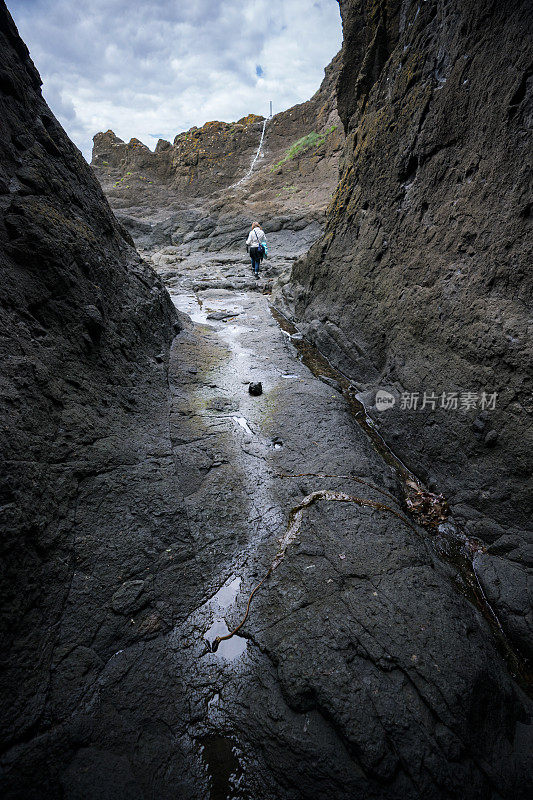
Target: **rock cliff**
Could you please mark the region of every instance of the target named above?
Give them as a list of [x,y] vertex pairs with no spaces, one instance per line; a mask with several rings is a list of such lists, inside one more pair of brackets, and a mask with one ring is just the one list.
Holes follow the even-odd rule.
[[[328,210],[326,233],[305,258],[297,261],[284,295],[302,330],[336,364],[349,374],[383,435],[398,455],[430,485],[445,493],[466,532],[483,540],[489,549],[478,565],[483,589],[498,608],[508,632],[524,653],[533,654],[533,620],[531,614],[531,490],[533,425],[531,310],[532,284],[530,164],[533,111],[531,58],[532,2],[411,2],[407,0],[340,0],[344,37],[338,86],[338,107],[347,137],[337,192]],[[375,409],[376,390],[387,390],[395,400],[394,408]]]
[[338,55],[326,69],[324,81],[312,99],[277,115],[266,122],[262,148],[251,175],[249,170],[260,143],[265,120],[252,114],[234,123],[214,121],[177,135],[172,143],[160,139],[153,153],[136,138],[125,144],[111,131],[95,134],[92,165],[112,206],[139,246],[152,252],[156,247],[173,246],[178,254],[187,255],[196,251],[215,251],[242,246],[243,233],[257,216],[270,233],[285,231],[294,237],[293,249],[302,252],[317,238],[323,226],[325,210],[336,186],[338,160],[344,136],[336,108],[335,86],[340,62]]
[[[98,662],[95,652],[86,647],[78,660],[60,641],[60,628],[75,585],[84,593],[91,560],[89,544],[83,557],[75,552],[75,543],[101,532],[103,546],[117,535],[117,517],[125,505],[119,488],[123,481],[140,480],[143,459],[156,468],[158,444],[162,450],[167,436],[164,410],[168,387],[166,374],[169,348],[177,318],[164,286],[133,249],[130,236],[116,221],[98,183],[77,148],[69,140],[41,96],[39,76],[4,4],[0,3],[0,205],[3,213],[0,223],[0,304],[2,383],[1,393],[2,505],[2,693],[1,716],[4,796],[15,794],[35,797],[59,796],[45,778],[44,755],[20,755],[30,741],[53,729],[63,717],[60,700],[53,701],[51,683],[69,658],[72,682]],[[87,496],[95,485],[118,495],[105,514],[99,517]],[[27,764],[11,784],[8,766],[19,758]],[[126,530],[114,540],[118,547],[122,535],[133,545],[135,534]],[[89,595],[98,604],[101,588],[94,586]],[[27,765],[35,757],[35,776]],[[88,613],[96,621],[98,612]]]

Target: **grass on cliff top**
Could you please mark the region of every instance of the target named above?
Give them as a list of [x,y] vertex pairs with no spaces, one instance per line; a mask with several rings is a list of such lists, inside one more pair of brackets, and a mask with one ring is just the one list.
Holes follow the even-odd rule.
[[286,152],[284,157],[278,163],[271,167],[270,172],[272,172],[288,161],[293,159],[297,156],[313,147],[316,148],[320,147],[326,140],[327,136],[335,130],[337,126],[333,126],[320,134],[313,131],[295,142],[291,146]]

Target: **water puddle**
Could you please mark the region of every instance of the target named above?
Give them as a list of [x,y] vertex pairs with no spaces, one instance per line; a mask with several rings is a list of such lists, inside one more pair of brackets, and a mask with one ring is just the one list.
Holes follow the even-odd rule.
[[171,299],[177,310],[184,312],[190,317],[192,321],[198,324],[206,324],[206,313],[202,308],[202,303],[198,297],[194,294],[180,293],[176,293],[173,291],[169,291]]
[[234,603],[239,592],[240,586],[242,581],[240,577],[236,577],[228,584],[226,584],[219,589],[217,593],[213,596],[209,602],[217,604],[221,608],[225,608]]
[[236,424],[237,423],[239,426],[243,428],[245,432],[252,436],[254,435],[248,424],[246,419],[243,417],[232,417],[232,418]]
[[[221,587],[217,592],[203,607],[212,611],[212,623],[203,636],[210,645],[211,651],[214,639],[228,634],[229,630],[222,617],[222,612],[234,603],[239,593],[242,580],[240,577],[235,577]],[[235,636],[230,639],[221,642],[216,652],[217,656],[229,661],[234,661],[244,654],[247,648],[247,640],[239,636]]]
[[[247,650],[247,640],[235,634],[231,639],[221,641],[216,651],[216,657],[220,657],[229,661],[233,661],[239,658]],[[210,645],[211,652],[213,643],[218,637],[223,637],[229,633],[229,629],[223,620],[216,620],[205,633],[204,637]]]
[[233,795],[238,786],[242,773],[242,769],[233,744],[229,739],[217,734],[209,734],[199,739],[201,756],[207,768],[210,779],[209,800],[226,800]]

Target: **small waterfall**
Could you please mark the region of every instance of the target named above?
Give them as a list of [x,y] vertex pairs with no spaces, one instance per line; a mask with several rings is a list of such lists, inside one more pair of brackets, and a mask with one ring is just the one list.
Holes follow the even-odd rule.
[[259,145],[256,153],[252,161],[249,169],[245,176],[235,183],[230,186],[229,189],[234,188],[242,184],[249,178],[253,171],[256,162],[261,152],[265,133],[266,125],[268,121],[268,117],[264,119]]

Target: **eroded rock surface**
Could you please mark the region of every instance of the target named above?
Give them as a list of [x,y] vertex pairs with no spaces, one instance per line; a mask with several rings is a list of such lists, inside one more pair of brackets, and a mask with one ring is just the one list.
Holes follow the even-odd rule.
[[[131,637],[129,622],[111,612],[111,598],[125,580],[146,576],[145,565],[140,566],[138,549],[154,527],[131,519],[132,507],[154,509],[154,492],[173,471],[168,434],[168,351],[177,318],[163,285],[132,248],[130,236],[117,223],[92,172],[59,125],[41,96],[39,76],[3,2],[0,6],[0,203],[3,215],[0,224],[2,405],[2,708],[3,796],[60,796],[59,784],[47,782],[48,769],[55,763],[53,750],[45,757],[47,744],[83,697],[84,682],[96,679],[106,658],[97,641],[116,644],[118,627]],[[36,747],[41,755],[28,756],[26,776],[23,753]],[[67,608],[76,608],[76,616],[68,624],[64,615]],[[113,550],[120,568],[105,554]],[[106,578],[97,575],[97,560]]]
[[[305,258],[297,261],[283,299],[302,324],[301,330],[357,383],[361,396],[393,450],[429,484],[445,494],[468,533],[479,537],[490,547],[480,577],[519,649],[533,654],[533,618],[531,608],[532,431],[531,312],[532,281],[530,169],[532,106],[531,44],[532,10],[531,2],[380,2],[341,0],[344,37],[337,101],[347,138],[339,186],[328,212],[326,233]],[[374,406],[377,389],[392,393],[396,406],[381,412]],[[483,393],[498,399],[483,408]]]
[[[530,796],[531,706],[498,651],[492,627],[468,598],[463,574],[440,554],[429,531],[384,509],[324,500],[309,506],[282,562],[258,591],[244,627],[213,654],[210,643],[241,622],[249,594],[270,567],[294,509],[314,491],[323,489],[385,503],[405,517],[397,474],[372,445],[331,375],[319,381],[299,359],[292,337],[275,322],[268,309],[268,283],[291,259],[269,259],[259,280],[252,279],[245,255],[155,252],[152,260],[168,284],[179,318],[158,278],[129,245],[89,171],[41,99],[37,74],[5,8],[1,6],[2,176],[6,225],[2,229],[5,445],[8,466],[3,475],[4,559],[3,623],[1,791],[9,799],[79,798],[294,800],[329,798],[513,800]],[[248,383],[261,381],[264,394],[251,397]],[[46,118],[47,140],[37,120]]]

